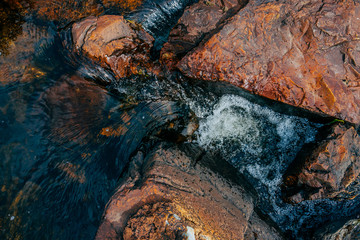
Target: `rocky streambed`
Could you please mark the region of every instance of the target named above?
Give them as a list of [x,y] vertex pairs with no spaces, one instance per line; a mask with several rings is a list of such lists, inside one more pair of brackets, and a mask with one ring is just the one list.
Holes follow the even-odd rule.
[[359,91],[359,71],[360,1],[309,1],[219,0],[71,1],[36,1],[6,1],[1,4],[0,107],[0,213],[0,237],[7,239],[360,239],[360,182]]

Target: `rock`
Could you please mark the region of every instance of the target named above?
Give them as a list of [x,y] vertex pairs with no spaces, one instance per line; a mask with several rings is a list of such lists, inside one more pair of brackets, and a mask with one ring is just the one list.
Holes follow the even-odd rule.
[[[146,157],[140,152],[132,159],[128,172],[119,188],[108,203],[104,213],[102,222],[98,230],[96,239],[116,239],[120,238],[127,239],[244,239],[246,230],[254,232],[258,231],[249,228],[250,219],[256,219],[254,227],[262,231],[264,235],[273,239],[280,239],[279,234],[260,219],[253,210],[255,200],[241,187],[231,183],[219,174],[200,164],[190,157],[177,147],[161,145]],[[197,159],[202,157],[202,152],[195,154]],[[215,165],[221,161],[213,161]],[[203,157],[199,162],[205,162]],[[218,169],[223,168],[218,164]]]
[[127,77],[133,74],[144,74],[148,71],[156,71],[154,65],[150,59],[150,50],[153,45],[153,38],[138,25],[130,21],[125,20],[122,16],[109,15],[105,15],[100,17],[90,17],[80,22],[73,25],[72,32],[74,44],[77,50],[83,53],[89,57],[101,63],[103,67],[110,68],[115,74],[119,78]]
[[284,176],[284,181],[283,190],[286,202],[297,203],[306,200],[322,199],[326,198],[347,199],[351,199],[357,196],[360,192],[359,184],[360,162],[360,138],[354,127],[348,127],[338,124],[331,127],[330,132],[326,137],[310,150],[306,146],[302,151],[294,162],[289,168],[287,172]]
[[360,17],[360,4],[355,1],[337,1],[331,0],[324,2],[319,0],[315,1],[262,1],[252,0],[243,8],[216,34],[184,57],[176,66],[187,76],[212,81],[225,81],[265,97],[322,114],[328,115],[354,123],[360,123],[359,59],[360,53]]
[[[34,62],[34,58],[49,45],[50,45],[54,37],[49,32],[47,27],[40,26],[30,23],[24,23],[20,25],[20,31],[13,41],[8,39],[9,42],[6,43],[7,47],[3,46],[0,46],[0,85],[5,85],[12,84],[16,82],[20,82],[24,83],[33,81],[35,79],[43,77],[46,73],[38,66]],[[12,29],[16,27],[10,26],[11,30]],[[23,110],[20,111],[24,114]],[[6,47],[3,50],[2,47]]]
[[244,238],[244,239],[249,240],[268,239],[279,239],[279,235],[274,231],[268,231],[269,227],[266,222],[262,220],[255,214],[254,213],[249,220],[248,227],[245,233]]
[[167,65],[169,69],[172,69],[177,62],[190,50],[198,45],[200,41],[204,38],[207,33],[217,28],[220,23],[233,13],[239,10],[241,6],[245,5],[245,1],[239,1],[231,0],[227,1],[213,0],[208,1],[203,0],[186,8],[184,13],[170,33],[168,41],[164,45],[161,51],[161,61]]
[[338,222],[333,222],[322,228],[316,233],[315,234],[315,238],[313,239],[335,240],[341,239],[344,240],[360,239],[360,220],[358,219],[353,219],[355,220],[350,220],[348,221],[343,225],[339,227]]
[[17,38],[17,36],[21,34],[22,29],[21,25],[24,23],[23,16],[25,15],[27,2],[23,1],[19,2],[19,1],[14,0],[10,2],[8,1],[1,1],[0,6],[0,30],[1,28],[0,35],[0,56],[9,53],[8,49],[13,41]]
[[93,16],[98,16],[104,12],[110,9],[113,11],[115,10],[120,13],[127,11],[132,11],[139,7],[144,0],[99,0],[101,1],[93,0],[86,0],[82,1],[70,0],[33,0],[31,4],[35,16],[43,20],[48,21],[54,21],[63,25],[68,24],[73,21],[77,21],[86,17]]

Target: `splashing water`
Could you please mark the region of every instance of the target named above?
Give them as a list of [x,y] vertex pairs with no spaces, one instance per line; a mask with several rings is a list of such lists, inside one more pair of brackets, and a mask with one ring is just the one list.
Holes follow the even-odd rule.
[[349,216],[357,207],[356,201],[344,202],[340,203],[332,200],[305,201],[297,205],[292,205],[285,203],[281,200],[281,193],[280,186],[284,172],[304,144],[314,141],[318,129],[322,124],[315,123],[303,118],[281,114],[270,109],[250,102],[242,97],[234,95],[223,95],[213,107],[211,111],[201,120],[197,135],[197,143],[209,151],[220,151],[223,157],[242,173],[255,189],[259,197],[257,207],[262,212],[270,216],[280,227],[285,232],[290,230],[293,238],[302,236],[306,239],[308,229],[313,229],[316,224],[334,218],[333,213],[343,209],[341,214]]
[[303,144],[314,140],[316,129],[319,125],[314,124],[305,119],[298,117],[280,114],[268,108],[250,102],[242,97],[234,95],[224,95],[214,107],[212,113],[206,117],[201,121],[198,132],[198,143],[202,146],[208,149],[221,149],[227,159],[231,159],[232,163],[236,165],[241,165],[241,163],[262,162],[269,163],[274,156],[279,155],[279,158],[287,158],[297,152],[293,149],[299,148]]

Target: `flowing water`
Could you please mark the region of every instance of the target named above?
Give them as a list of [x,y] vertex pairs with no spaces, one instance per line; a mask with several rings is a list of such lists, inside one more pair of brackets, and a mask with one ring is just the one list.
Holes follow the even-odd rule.
[[[39,21],[34,17],[27,17],[20,24],[22,31],[15,43],[16,48],[9,48],[9,54],[0,56],[1,69],[0,108],[0,239],[94,239],[104,207],[117,185],[118,180],[136,149],[150,147],[154,142],[167,141],[188,141],[208,151],[218,153],[235,167],[255,189],[258,195],[257,211],[269,217],[288,237],[306,238],[308,233],[322,223],[357,216],[360,208],[358,200],[338,202],[329,200],[307,201],[294,206],[283,202],[280,196],[280,187],[282,175],[303,145],[314,140],[318,130],[323,124],[311,121],[302,114],[288,114],[295,111],[282,111],[288,107],[253,96],[234,87],[221,83],[204,83],[187,79],[175,72],[162,78],[151,76],[136,76],[117,82],[110,72],[93,63],[71,54],[71,40],[67,26],[59,28],[56,24]],[[131,13],[126,17],[139,21],[151,33],[157,36],[157,48],[161,47],[167,37],[169,31],[190,1],[147,1],[140,10]],[[182,136],[179,132],[195,118],[199,123],[199,128],[193,136]]]

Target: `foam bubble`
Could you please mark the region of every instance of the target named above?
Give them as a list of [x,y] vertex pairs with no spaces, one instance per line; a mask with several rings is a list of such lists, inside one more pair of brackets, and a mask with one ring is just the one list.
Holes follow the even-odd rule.
[[[280,114],[268,108],[250,102],[242,97],[233,95],[224,95],[214,106],[212,111],[205,118],[201,120],[197,134],[197,140],[200,145],[207,149],[216,149],[222,151],[227,159],[237,158],[234,163],[243,160],[248,160],[257,161],[262,159],[271,157],[284,158],[287,153],[293,151],[293,147],[313,140],[316,130],[308,120],[297,117]],[[268,163],[270,161],[263,161]]]
[[[208,111],[199,123],[199,128],[197,132],[197,142],[206,149],[219,151],[226,160],[227,160],[242,173],[254,187],[257,191],[259,195],[259,204],[283,229],[288,229],[294,223],[299,228],[303,209],[287,205],[282,202],[280,197],[280,186],[283,173],[293,160],[303,144],[314,140],[317,130],[321,125],[310,122],[306,119],[298,117],[281,114],[270,109],[250,102],[242,97],[233,95],[223,95],[209,112]],[[306,211],[311,212],[314,207],[312,206]],[[304,203],[302,207],[307,206]]]

